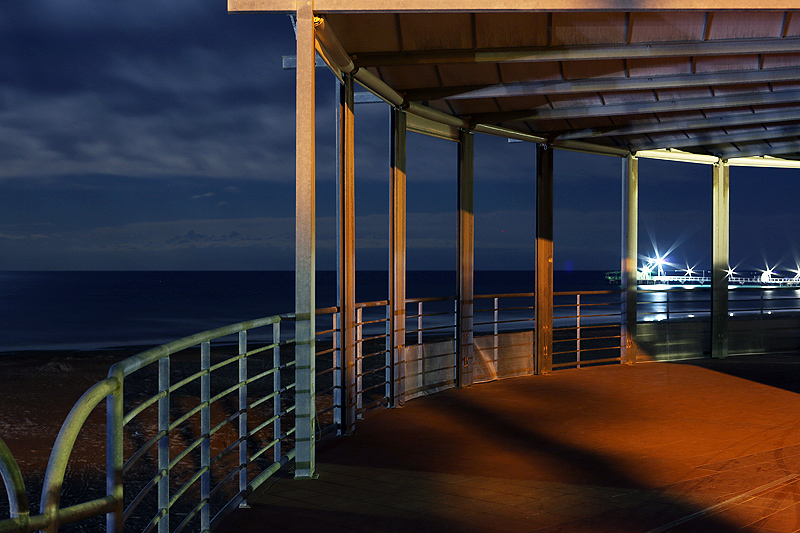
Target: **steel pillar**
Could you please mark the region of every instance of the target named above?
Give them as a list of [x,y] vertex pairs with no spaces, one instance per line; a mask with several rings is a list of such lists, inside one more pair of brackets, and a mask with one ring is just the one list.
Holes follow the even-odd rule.
[[296,128],[296,205],[295,326],[296,390],[295,435],[296,457],[295,478],[310,478],[314,476],[315,466],[315,206],[315,40],[314,17],[311,2],[297,4]]
[[338,128],[337,141],[338,164],[337,171],[337,301],[340,314],[340,363],[341,373],[334,385],[339,390],[334,413],[340,434],[353,434],[356,416],[356,366],[355,255],[355,191],[354,158],[354,91],[353,78],[345,73],[342,84],[336,83],[338,100],[337,117]]
[[553,148],[541,144],[537,146],[536,159],[536,268],[535,274],[536,286],[536,296],[534,372],[538,374],[548,374],[552,369],[553,283]]
[[458,333],[457,341],[458,359],[456,378],[458,387],[470,386],[473,381],[473,351],[474,277],[474,135],[462,129],[459,136],[458,195],[458,307],[457,327]]
[[712,295],[712,302],[711,355],[715,358],[725,358],[728,354],[729,323],[728,304],[729,247],[729,167],[726,161],[721,160],[713,165],[712,212],[712,271],[711,275]]
[[406,274],[406,114],[400,108],[393,108],[391,114],[391,134],[390,211],[389,304],[389,324],[390,332],[387,349],[389,361],[387,381],[388,385],[387,396],[391,406],[403,405],[405,398],[405,325]]
[[637,359],[636,331],[637,323],[637,268],[638,246],[638,160],[633,154],[622,160],[622,228],[621,297],[621,362],[625,364],[635,364]]

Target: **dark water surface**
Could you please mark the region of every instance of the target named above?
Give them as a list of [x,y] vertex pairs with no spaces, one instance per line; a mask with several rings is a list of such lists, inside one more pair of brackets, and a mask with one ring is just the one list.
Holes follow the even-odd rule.
[[[208,329],[255,318],[291,312],[294,305],[294,273],[290,271],[253,271],[115,272],[0,272],[0,352],[31,350],[82,350],[159,344]],[[475,294],[530,292],[534,290],[533,271],[480,271],[475,273]],[[449,271],[410,271],[407,275],[407,297],[454,297],[456,290],[456,273]],[[568,272],[556,271],[555,291],[611,289],[600,271]],[[359,271],[357,275],[357,301],[381,300],[387,298],[387,272]],[[317,308],[336,305],[336,272],[317,272]]]

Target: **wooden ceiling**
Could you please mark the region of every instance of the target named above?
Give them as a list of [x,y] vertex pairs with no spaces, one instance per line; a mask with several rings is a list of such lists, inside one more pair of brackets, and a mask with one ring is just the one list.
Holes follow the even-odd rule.
[[338,62],[349,61],[354,72],[366,71],[397,94],[403,106],[427,107],[454,117],[471,128],[494,127],[543,139],[556,146],[587,146],[615,153],[670,149],[726,159],[759,156],[800,159],[800,11],[751,9],[745,10],[696,9],[673,10],[641,9],[498,11],[412,12],[407,8],[389,12],[357,12],[320,12],[327,34],[341,47]]

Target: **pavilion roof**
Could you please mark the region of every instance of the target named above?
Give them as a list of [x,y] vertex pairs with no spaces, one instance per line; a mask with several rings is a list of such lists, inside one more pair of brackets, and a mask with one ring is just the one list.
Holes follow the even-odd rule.
[[[561,147],[616,154],[668,149],[716,158],[774,157],[800,161],[800,13],[785,9],[794,2],[771,2],[772,9],[722,9],[745,6],[744,2],[692,2],[688,0],[621,2],[612,0],[549,2],[459,2],[410,0],[391,2],[320,0],[314,3],[318,20],[318,50],[335,72],[352,73],[360,83],[394,105],[405,107],[416,117],[409,127],[447,135],[447,128],[465,128],[552,144]],[[282,11],[290,4],[282,0],[228,0],[231,11]]]

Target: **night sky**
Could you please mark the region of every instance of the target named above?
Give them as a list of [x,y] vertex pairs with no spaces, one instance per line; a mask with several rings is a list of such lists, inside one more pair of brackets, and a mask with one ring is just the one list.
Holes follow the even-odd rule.
[[[0,4],[0,270],[292,270],[294,263],[294,72],[281,69],[281,56],[294,53],[294,35],[287,15],[228,15],[225,0],[172,1],[6,0]],[[478,134],[476,138],[476,269],[529,269],[533,267],[534,215],[534,146]],[[555,269],[619,269],[621,161],[617,158],[557,151],[555,162]],[[703,165],[640,160],[640,253],[651,254],[654,241],[661,252],[678,243],[670,258],[677,266],[710,267],[711,167]],[[731,263],[743,269],[770,267],[796,268],[800,251],[800,171],[731,168]],[[454,269],[456,264],[456,144],[409,133],[408,174],[408,269]],[[357,269],[386,269],[388,243],[388,106],[366,103],[356,108]],[[319,269],[335,269],[334,196],[334,78],[326,70],[318,69],[317,262]]]

